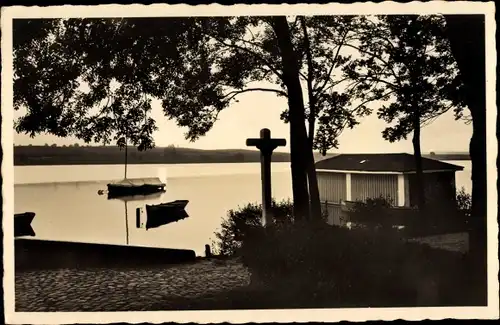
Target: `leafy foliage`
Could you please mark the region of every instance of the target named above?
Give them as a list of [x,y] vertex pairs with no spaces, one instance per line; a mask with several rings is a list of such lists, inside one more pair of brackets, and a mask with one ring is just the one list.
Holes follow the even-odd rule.
[[[156,18],[15,20],[14,25],[15,100],[15,109],[25,108],[27,112],[16,124],[16,130],[33,135],[43,132],[64,136],[72,135],[87,141],[124,144],[125,138],[142,149],[147,149],[153,145],[151,134],[156,129],[155,121],[147,117],[153,98],[161,100],[165,115],[187,129],[186,138],[193,141],[208,132],[217,120],[219,113],[242,93],[258,91],[274,92],[279,96],[287,96],[280,53],[270,17],[199,17],[195,18]],[[307,70],[311,71],[312,83],[310,102],[314,102],[314,118],[318,118],[319,126],[314,146],[325,151],[338,144],[335,140],[345,127],[352,127],[357,123],[355,116],[369,113],[361,108],[352,108],[352,95],[341,92],[340,68],[349,62],[350,56],[341,54],[340,50],[350,39],[353,17],[345,16],[302,17],[306,28],[301,30],[298,17],[289,17],[288,22],[303,81],[307,79]],[[305,64],[307,51],[312,57],[310,68]],[[304,29],[307,33],[309,47],[305,47]],[[282,117],[287,121],[286,109]]]
[[[236,210],[230,210],[221,225],[221,230],[215,233],[216,241],[212,244],[215,253],[224,256],[232,256],[238,253],[242,242],[249,233],[252,228],[261,227],[262,206],[257,204],[250,203]],[[293,222],[293,204],[289,201],[285,201],[277,202],[273,201],[273,223],[282,225]]]
[[421,126],[425,126],[444,113],[453,108],[457,119],[463,118],[464,102],[460,96],[463,86],[457,77],[458,70],[450,50],[448,41],[444,34],[445,21],[442,16],[391,15],[360,19],[359,37],[357,45],[348,45],[360,52],[361,58],[351,61],[344,70],[346,75],[356,82],[357,94],[369,102],[376,99],[384,104],[378,111],[378,116],[389,124],[396,123],[383,131],[383,137],[391,142],[405,139],[414,129],[414,115],[418,114]]
[[[352,128],[358,124],[358,118],[368,115],[372,112],[363,105],[359,105],[359,95],[349,87],[349,80],[342,75],[342,69],[352,60],[352,56],[345,51],[346,46],[356,40],[357,26],[358,17],[352,16],[321,16],[305,17],[301,16],[291,28],[298,31],[293,34],[295,43],[300,44],[298,48],[300,61],[300,74],[301,80],[307,90],[307,104],[306,117],[309,121],[309,136],[312,141],[313,148],[319,150],[324,154],[330,149],[339,147],[338,138],[345,128]],[[282,120],[287,121],[288,117],[286,110],[282,115]]]
[[[306,305],[314,308],[330,306],[365,307],[405,306],[451,304],[459,299],[464,299],[463,295],[457,295],[458,288],[465,289],[467,282],[467,268],[460,254],[430,248],[423,245],[408,243],[395,236],[389,236],[385,233],[357,229],[353,230],[325,225],[290,224],[283,227],[258,228],[255,233],[244,240],[241,250],[242,260],[251,272],[251,282],[257,287],[272,288],[272,292],[278,292],[283,296],[293,297],[297,307]],[[440,297],[438,301],[432,301],[427,293],[429,280],[433,281],[438,287]]]
[[[122,147],[125,143],[126,139],[141,150],[150,148],[152,144],[151,133],[156,130],[155,121],[146,117],[151,108],[151,85],[149,81],[154,67],[145,58],[150,54],[159,50],[147,42],[153,38],[167,47],[175,41],[175,33],[146,19],[66,19],[62,20],[14,20],[14,66],[15,70],[14,85],[15,92],[14,101],[16,110],[22,107],[28,111],[16,124],[16,131],[29,133],[32,137],[41,131],[61,136],[73,135],[88,142],[93,141],[106,144],[114,141]],[[22,35],[31,35],[31,31],[40,29],[41,24],[43,32],[34,32],[35,37],[28,39]],[[169,64],[167,58],[175,57],[175,52],[164,56],[165,64]],[[177,23],[173,19],[167,26],[172,27]],[[141,34],[144,38],[136,39],[137,34]]]
[[465,191],[465,188],[462,187],[457,193],[456,197],[458,210],[462,213],[466,220],[470,219],[472,215],[472,198],[470,194]]
[[367,198],[366,202],[356,201],[349,211],[350,220],[359,225],[354,226],[367,227],[370,229],[375,229],[379,228],[386,229],[392,229],[395,221],[390,212],[390,210],[393,206],[393,199],[380,196],[375,198]]

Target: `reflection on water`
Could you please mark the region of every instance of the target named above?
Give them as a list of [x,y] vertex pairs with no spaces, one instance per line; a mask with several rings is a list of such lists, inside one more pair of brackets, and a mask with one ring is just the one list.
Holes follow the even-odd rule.
[[[36,216],[32,223],[36,233],[36,238],[68,241],[161,247],[195,250],[198,255],[203,255],[205,244],[210,244],[213,234],[221,224],[221,218],[226,216],[227,211],[250,202],[260,202],[260,178],[258,173],[253,174],[219,175],[208,177],[191,177],[168,179],[167,192],[132,200],[108,199],[106,195],[97,195],[98,191],[106,188],[106,182],[75,182],[22,185],[15,185],[15,212],[36,211]],[[149,205],[184,199],[189,200],[186,210],[188,218],[160,227],[147,230],[136,226],[135,212],[137,208],[145,208],[145,204]],[[273,173],[273,194],[278,199],[290,198],[291,184],[289,173]]]
[[[127,246],[129,243],[129,231],[128,227],[129,223],[128,220],[130,216],[129,214],[128,203],[131,201],[144,201],[148,200],[159,199],[163,193],[164,192],[156,192],[158,193],[153,193],[145,195],[126,196],[120,197],[111,197],[107,196],[109,201],[110,200],[115,200],[122,201],[124,205],[125,210],[125,214],[126,242]],[[98,193],[100,195],[104,195],[106,191],[102,190],[99,190]]]

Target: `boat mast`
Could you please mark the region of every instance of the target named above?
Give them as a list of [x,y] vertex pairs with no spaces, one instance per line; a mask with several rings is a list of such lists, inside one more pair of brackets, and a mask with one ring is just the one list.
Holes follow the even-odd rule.
[[127,136],[125,136],[125,177],[123,178],[127,179],[127,163],[128,155],[127,148],[128,150]]
[[129,243],[129,236],[128,219],[128,214],[127,201],[124,201],[125,205],[125,218],[126,234],[126,245],[130,244]]

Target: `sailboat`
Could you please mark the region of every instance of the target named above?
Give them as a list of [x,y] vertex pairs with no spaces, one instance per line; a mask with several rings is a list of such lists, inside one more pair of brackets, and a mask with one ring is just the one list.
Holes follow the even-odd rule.
[[156,193],[160,192],[164,192],[166,184],[162,182],[159,178],[127,178],[128,148],[127,138],[125,141],[125,167],[124,179],[120,181],[114,182],[107,184],[108,194],[108,198],[112,198],[116,197],[136,195],[142,195]]

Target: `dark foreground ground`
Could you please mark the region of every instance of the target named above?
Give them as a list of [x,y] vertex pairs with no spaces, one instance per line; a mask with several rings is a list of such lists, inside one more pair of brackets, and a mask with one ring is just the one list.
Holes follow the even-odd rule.
[[[105,268],[22,270],[15,272],[15,307],[17,312],[84,311],[136,311],[214,309],[254,309],[277,308],[304,308],[363,307],[361,306],[347,306],[331,301],[331,293],[319,292],[313,297],[305,297],[299,293],[295,294],[279,292],[270,288],[259,287],[250,283],[250,274],[238,259],[199,259],[194,262],[179,264],[135,267]],[[467,237],[462,234],[457,235],[441,236],[424,239],[427,244],[455,251],[467,251]]]
[[73,269],[44,270],[16,272],[15,281],[15,287],[16,297],[15,308],[17,312],[26,311],[46,312],[55,311],[130,311],[178,309],[184,309],[186,301],[197,301],[202,297],[226,292],[249,284],[249,275],[245,268],[236,261],[202,260],[195,262],[178,265],[158,265],[151,267],[106,269],[102,268],[78,270]]

